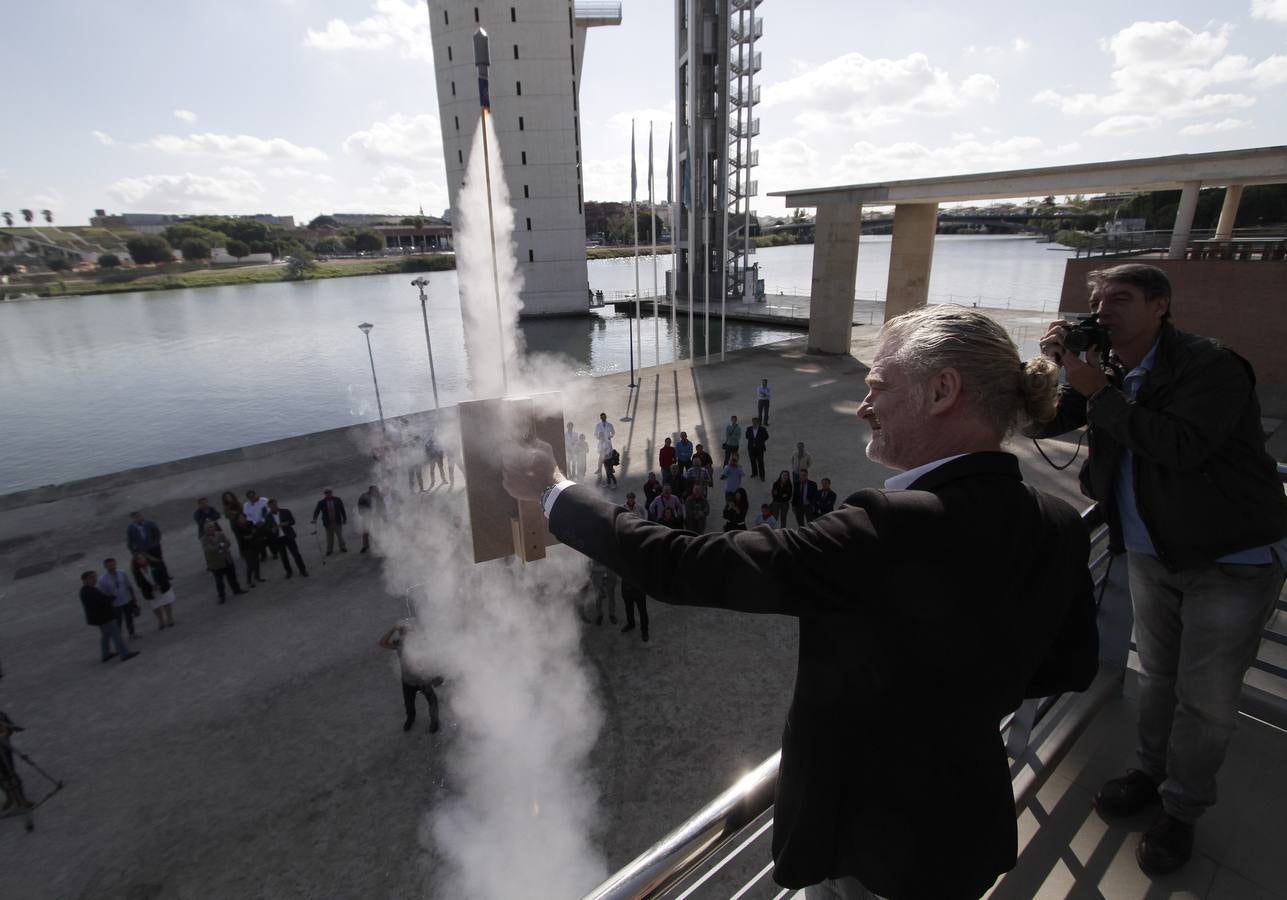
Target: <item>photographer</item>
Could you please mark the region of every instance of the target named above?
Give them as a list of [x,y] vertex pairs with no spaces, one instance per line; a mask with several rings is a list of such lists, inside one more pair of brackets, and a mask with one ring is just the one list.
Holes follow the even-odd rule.
[[[1041,357],[1023,364],[1005,330],[979,312],[935,305],[891,319],[883,328],[858,417],[870,432],[867,456],[898,471],[882,489],[856,492],[838,509],[795,530],[762,528],[701,535],[645,521],[606,501],[593,488],[564,480],[547,445],[511,450],[503,480],[512,497],[541,500],[553,535],[664,602],[786,617],[800,631],[797,676],[784,734],[773,826],[774,880],[785,888],[811,887],[809,896],[879,896],[941,900],[980,896],[1016,861],[1017,827],[1012,787],[997,722],[1023,698],[1087,687],[1097,670],[1095,610],[1087,565],[1089,536],[1074,509],[1023,484],[1017,458],[1001,450],[1002,440],[1018,418],[1048,418],[1054,411],[1055,366]],[[951,696],[932,717],[924,712],[925,698]]]
[[[1254,375],[1246,360],[1212,340],[1178,331],[1170,321],[1171,289],[1164,271],[1149,265],[1127,264],[1089,274],[1090,311],[1096,314],[1098,329],[1053,322],[1041,341],[1041,349],[1067,373],[1054,421],[1027,434],[1034,437],[1055,435],[1088,424],[1090,455],[1081,472],[1082,491],[1102,505],[1114,550],[1127,552],[1140,666],[1138,752],[1140,768],[1103,785],[1095,804],[1107,816],[1128,816],[1160,802],[1163,809],[1140,841],[1136,856],[1143,871],[1154,876],[1179,869],[1191,856],[1195,820],[1216,801],[1216,776],[1234,729],[1242,680],[1257,651],[1262,630],[1282,586],[1287,509],[1272,459],[1265,452]],[[1084,361],[1065,346],[1071,335],[1090,343]]]

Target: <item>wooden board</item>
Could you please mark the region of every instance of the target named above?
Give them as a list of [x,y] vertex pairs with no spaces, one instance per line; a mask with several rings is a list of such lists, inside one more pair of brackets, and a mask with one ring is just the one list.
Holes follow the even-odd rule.
[[538,502],[518,503],[504,490],[502,479],[502,452],[532,435],[550,444],[559,467],[566,470],[561,397],[556,392],[528,398],[470,401],[459,404],[461,445],[471,526],[474,559],[476,563],[518,554],[525,562],[544,557],[546,547],[558,542],[548,532],[546,520]]

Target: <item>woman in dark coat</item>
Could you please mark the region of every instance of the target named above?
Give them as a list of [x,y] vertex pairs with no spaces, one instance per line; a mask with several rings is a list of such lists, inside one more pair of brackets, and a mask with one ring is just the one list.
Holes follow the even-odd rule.
[[144,598],[148,600],[162,630],[175,624],[172,611],[175,598],[168,570],[164,562],[159,558],[140,552],[133,557],[131,567],[132,575]]
[[232,520],[232,531],[237,543],[240,554],[245,564],[247,588],[255,585],[256,579],[261,582],[265,581],[260,572],[260,554],[259,529],[252,523],[248,519],[243,512],[238,512]]
[[739,487],[725,506],[723,515],[725,520],[724,531],[741,530],[746,530],[746,518],[749,507],[749,499],[745,489]]
[[778,527],[785,527],[786,517],[789,511],[794,488],[789,470],[781,470],[779,477],[771,486],[771,501],[770,505],[772,513],[778,523]]

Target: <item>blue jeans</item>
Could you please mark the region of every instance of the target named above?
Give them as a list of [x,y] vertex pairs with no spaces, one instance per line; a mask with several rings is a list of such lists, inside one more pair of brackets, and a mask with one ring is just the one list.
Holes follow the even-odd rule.
[[1216,777],[1236,725],[1241,687],[1247,669],[1255,659],[1264,628],[1285,580],[1282,560],[1263,566],[1217,564],[1172,574],[1151,554],[1129,553],[1129,579],[1135,617],[1135,632],[1140,664],[1138,742],[1137,753],[1143,770],[1159,781],[1164,810],[1182,822],[1192,823],[1216,801]]
[[[123,657],[130,652],[120,632],[119,623],[115,620],[108,623],[99,625],[100,633],[101,655],[104,662],[115,653]],[[109,645],[114,646],[115,651],[109,651]]]

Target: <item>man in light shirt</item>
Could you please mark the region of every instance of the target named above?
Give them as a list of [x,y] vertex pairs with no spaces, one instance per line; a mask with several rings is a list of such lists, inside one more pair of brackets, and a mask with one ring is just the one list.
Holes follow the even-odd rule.
[[761,380],[761,384],[757,389],[757,415],[763,425],[767,428],[771,396],[771,391],[767,378]]

